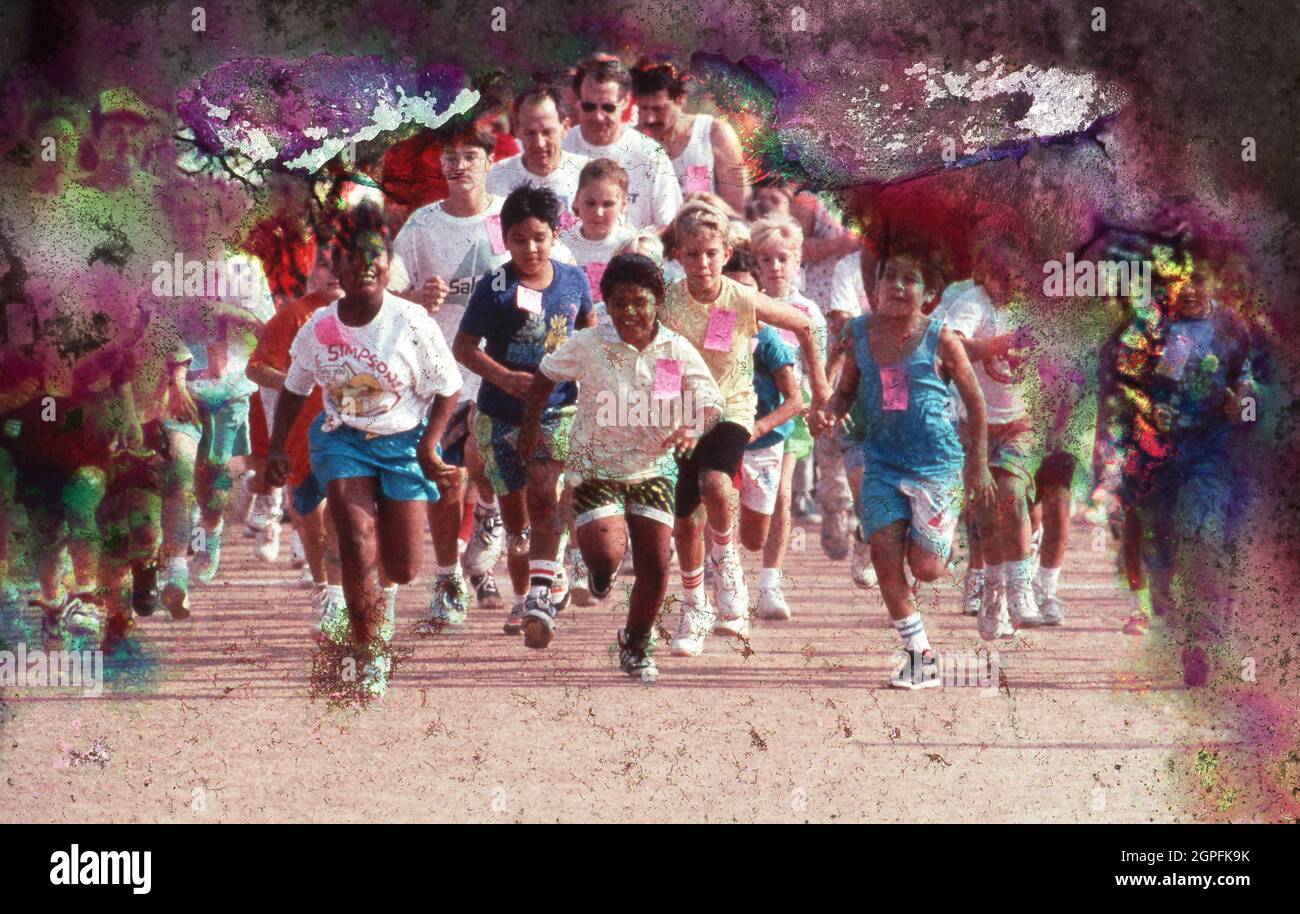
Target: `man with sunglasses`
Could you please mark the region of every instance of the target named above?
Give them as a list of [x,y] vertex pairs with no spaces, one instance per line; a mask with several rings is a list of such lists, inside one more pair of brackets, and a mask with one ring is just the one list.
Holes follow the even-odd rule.
[[574,90],[579,102],[579,124],[565,135],[562,146],[565,150],[592,158],[610,158],[626,170],[630,178],[627,219],[632,227],[663,229],[671,222],[682,202],[681,190],[671,161],[659,143],[637,130],[630,128],[623,118],[631,102],[631,76],[621,62],[606,55],[586,59],[579,67],[574,79]]
[[637,129],[662,145],[670,157],[683,195],[698,192],[715,192],[737,212],[744,212],[749,189],[749,180],[744,164],[739,140],[733,128],[725,122],[710,115],[685,113],[687,74],[670,62],[644,59],[631,71],[632,91],[638,114]]

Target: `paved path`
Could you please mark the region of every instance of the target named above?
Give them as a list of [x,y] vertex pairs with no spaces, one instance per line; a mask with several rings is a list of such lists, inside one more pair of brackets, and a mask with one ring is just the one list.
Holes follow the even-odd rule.
[[[787,576],[793,621],[755,624],[747,646],[714,637],[698,659],[660,658],[660,680],[652,686],[630,681],[618,671],[611,647],[620,615],[612,605],[566,611],[555,643],[542,653],[500,633],[500,618],[475,610],[463,634],[422,639],[412,631],[423,605],[423,587],[403,590],[397,644],[407,654],[383,703],[360,712],[334,709],[308,695],[311,614],[293,568],[255,562],[249,539],[232,541],[217,585],[195,592],[195,620],[177,625],[157,615],[138,628],[145,650],[158,659],[145,684],[86,699],[74,690],[10,690],[11,719],[0,734],[0,808],[8,821],[520,820],[1169,821],[1189,818],[1178,803],[1172,761],[1228,735],[1192,732],[1178,706],[1186,697],[1173,672],[1153,679],[1134,676],[1138,641],[1119,632],[1129,610],[1114,582],[1112,557],[1089,551],[1087,531],[1077,527],[1063,577],[1067,626],[1026,636],[999,647],[1000,688],[952,687],[908,694],[884,687],[897,641],[875,591],[858,591],[847,581],[848,565],[827,563],[810,528],[805,549],[791,553]],[[949,584],[923,591],[929,637],[940,651],[967,652],[982,646],[972,620],[958,614],[958,590]],[[82,759],[98,740],[108,751],[107,765]]]

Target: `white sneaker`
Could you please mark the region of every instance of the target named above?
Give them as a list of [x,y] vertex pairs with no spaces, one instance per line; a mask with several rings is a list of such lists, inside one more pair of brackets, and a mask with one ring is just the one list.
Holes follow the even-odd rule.
[[1055,627],[1064,623],[1063,607],[1061,601],[1055,592],[1047,593],[1035,579],[1033,586],[1033,592],[1041,617],[1043,626]]
[[281,524],[276,521],[268,524],[260,529],[257,545],[255,549],[255,557],[262,562],[274,562],[278,560],[280,552]]
[[278,524],[280,517],[280,511],[275,505],[271,495],[256,495],[252,500],[251,510],[246,521],[246,526],[255,531],[263,531],[271,524]]
[[733,546],[721,560],[709,559],[714,572],[715,598],[719,617],[730,622],[746,618],[749,610],[749,595],[742,568]]
[[968,569],[963,580],[963,613],[972,616],[979,616],[986,588],[985,579],[982,569],[977,571]]
[[705,640],[715,619],[715,615],[707,601],[702,608],[684,602],[680,604],[681,616],[677,630],[669,645],[670,653],[674,656],[697,656],[702,653]]
[[876,572],[870,556],[870,547],[861,537],[860,529],[855,532],[851,568],[851,575],[854,584],[860,588],[869,589],[878,583]]
[[779,585],[772,588],[764,589],[760,588],[757,611],[759,618],[767,620],[787,620],[791,618],[792,612]]
[[982,639],[988,641],[1011,637],[1015,634],[1015,628],[1011,625],[1002,584],[986,581],[977,622],[977,629]]
[[1043,623],[1043,619],[1035,602],[1030,581],[1026,580],[1009,582],[1006,586],[1006,605],[1012,624],[1018,628],[1040,627]]
[[501,553],[505,535],[499,509],[483,509],[476,505],[473,512],[473,529],[461,559],[462,567],[469,576],[478,576],[492,570],[495,566]]

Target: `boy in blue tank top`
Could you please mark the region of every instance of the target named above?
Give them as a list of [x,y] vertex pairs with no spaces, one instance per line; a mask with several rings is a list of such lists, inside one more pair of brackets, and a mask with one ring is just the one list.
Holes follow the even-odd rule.
[[[918,582],[937,580],[949,555],[961,504],[964,465],[965,485],[975,505],[988,504],[996,492],[987,463],[985,407],[981,391],[959,339],[925,312],[942,289],[941,274],[927,255],[893,246],[881,254],[874,312],[851,319],[846,329],[853,356],[845,362],[834,397],[816,418],[817,434],[830,430],[856,399],[867,420],[863,443],[864,469],[859,512],[886,607],[900,636],[906,658],[891,678],[892,687],[913,689],[939,686],[937,656],[932,652],[908,582],[907,569]],[[953,381],[969,415],[972,447],[965,455],[949,415],[947,381]]]

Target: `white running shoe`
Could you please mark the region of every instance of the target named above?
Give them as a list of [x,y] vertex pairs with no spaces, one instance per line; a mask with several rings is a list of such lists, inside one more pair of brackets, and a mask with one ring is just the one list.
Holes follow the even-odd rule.
[[[977,622],[977,629],[982,639],[988,641],[1009,637],[1015,634],[1015,630],[1010,621],[1002,584],[986,581]],[[1009,628],[1011,634],[1006,634]]]
[[252,500],[251,509],[245,525],[251,530],[259,532],[265,530],[270,524],[278,524],[280,517],[280,512],[271,495],[256,495]]
[[1039,627],[1044,623],[1035,601],[1030,580],[1012,581],[1006,584],[1006,603],[1011,622],[1016,628],[1026,628]]
[[1033,586],[1033,592],[1040,614],[1043,626],[1053,627],[1062,625],[1064,621],[1063,607],[1060,599],[1055,592],[1049,593],[1044,590],[1035,578]]
[[877,575],[871,560],[869,545],[862,538],[861,529],[855,530],[851,569],[851,575],[854,584],[860,588],[868,589],[878,584]]
[[968,568],[963,581],[963,613],[970,616],[979,616],[986,588],[984,573],[982,569],[973,570]]
[[680,604],[681,616],[677,630],[669,645],[670,653],[674,656],[697,656],[702,653],[705,641],[716,616],[706,599],[704,606],[700,607],[684,602]]
[[277,520],[267,524],[259,530],[257,545],[254,550],[256,558],[260,561],[270,563],[278,560],[280,552],[281,525]]
[[729,549],[721,560],[710,559],[709,563],[714,573],[715,597],[719,617],[730,622],[747,618],[749,609],[749,595],[743,571],[734,546]]
[[473,514],[473,528],[461,560],[462,567],[469,576],[477,576],[487,573],[495,567],[502,550],[505,533],[498,508],[484,509],[476,505]]
[[758,617],[765,620],[787,620],[791,618],[792,612],[779,585],[775,587],[766,589],[760,588],[758,592],[759,596],[757,610]]

